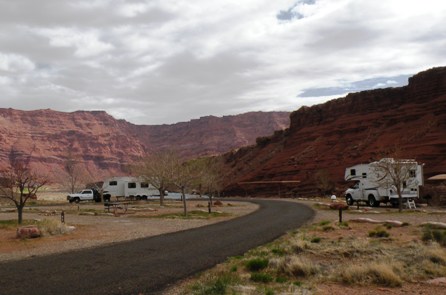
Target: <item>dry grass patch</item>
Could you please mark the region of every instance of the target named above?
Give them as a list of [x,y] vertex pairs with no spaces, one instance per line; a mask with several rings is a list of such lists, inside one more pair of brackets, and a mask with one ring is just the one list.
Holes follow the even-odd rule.
[[374,284],[382,286],[391,287],[400,287],[403,282],[401,278],[395,273],[396,267],[398,272],[402,272],[401,268],[399,263],[379,262],[381,263],[369,263],[361,265],[352,265],[348,267],[341,273],[340,278],[343,283],[348,284],[356,284],[363,285]]

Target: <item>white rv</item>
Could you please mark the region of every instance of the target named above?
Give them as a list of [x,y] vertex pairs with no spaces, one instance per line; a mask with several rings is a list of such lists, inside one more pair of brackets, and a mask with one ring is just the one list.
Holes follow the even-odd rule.
[[110,201],[111,197],[116,197],[117,199],[120,197],[139,200],[143,199],[147,200],[148,197],[159,194],[158,190],[148,183],[143,181],[136,177],[125,176],[123,177],[113,177],[105,180],[102,187],[104,201]]
[[418,164],[415,160],[396,160],[389,158],[385,158],[379,161],[366,164],[360,164],[346,168],[344,180],[349,181],[355,181],[354,186],[346,190],[345,195],[346,201],[348,205],[352,205],[353,203],[362,201],[366,202],[369,206],[376,207],[383,203],[389,203],[396,208],[399,204],[397,191],[391,176],[380,167],[394,167],[390,170],[400,171],[401,175],[406,175],[399,178],[403,180],[403,189],[402,194],[403,202],[414,199],[419,197],[419,186],[423,185],[423,165]]

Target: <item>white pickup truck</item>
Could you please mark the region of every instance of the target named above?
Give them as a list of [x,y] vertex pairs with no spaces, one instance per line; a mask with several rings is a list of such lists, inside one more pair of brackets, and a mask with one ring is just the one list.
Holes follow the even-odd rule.
[[99,192],[97,190],[93,189],[85,189],[81,191],[76,193],[70,194],[68,194],[67,199],[70,203],[74,202],[78,203],[81,201],[90,201],[101,202],[101,196]]

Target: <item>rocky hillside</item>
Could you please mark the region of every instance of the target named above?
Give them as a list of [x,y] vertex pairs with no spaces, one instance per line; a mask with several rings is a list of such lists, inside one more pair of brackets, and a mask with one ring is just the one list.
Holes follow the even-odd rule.
[[103,111],[81,111],[66,113],[49,110],[25,111],[9,109],[0,109],[0,168],[6,167],[11,152],[26,155],[32,153],[32,164],[40,170],[58,173],[62,166],[69,152],[84,164],[90,175],[99,180],[103,177],[113,174],[122,174],[125,169],[126,165],[148,153],[165,148],[178,150],[184,157],[190,157],[221,154],[235,148],[255,143],[256,137],[271,134],[274,130],[283,129],[289,126],[289,112],[255,112],[234,116],[226,116],[221,118],[209,116],[187,122],[170,125],[150,126],[135,125],[123,120],[117,120]]
[[[426,177],[439,173],[446,173],[446,66],[422,72],[410,78],[408,86],[397,88],[379,89],[350,94],[345,97],[310,107],[303,107],[291,114],[290,128],[276,133],[272,136],[259,139],[257,145],[245,148],[225,155],[229,177],[226,194],[239,194],[254,193],[258,195],[279,193],[292,195],[311,194],[317,193],[317,181],[332,181],[336,183],[338,192],[344,188],[343,175],[346,167],[379,159],[398,150],[401,157],[414,158],[420,162],[425,163],[424,170]],[[262,185],[254,183],[248,184],[242,182],[276,181],[290,181],[300,181],[300,184],[272,184]]]

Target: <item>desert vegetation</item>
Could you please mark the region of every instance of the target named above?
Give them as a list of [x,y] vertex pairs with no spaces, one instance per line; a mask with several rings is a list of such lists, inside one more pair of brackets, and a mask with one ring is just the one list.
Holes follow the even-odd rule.
[[202,274],[182,286],[182,294],[304,294],[321,293],[325,286],[353,290],[357,288],[399,288],[405,285],[446,276],[446,230],[406,223],[399,227],[388,224],[379,225],[350,222],[339,222],[328,220],[321,220],[292,232],[269,244],[254,249],[242,256],[233,257],[210,271]]

